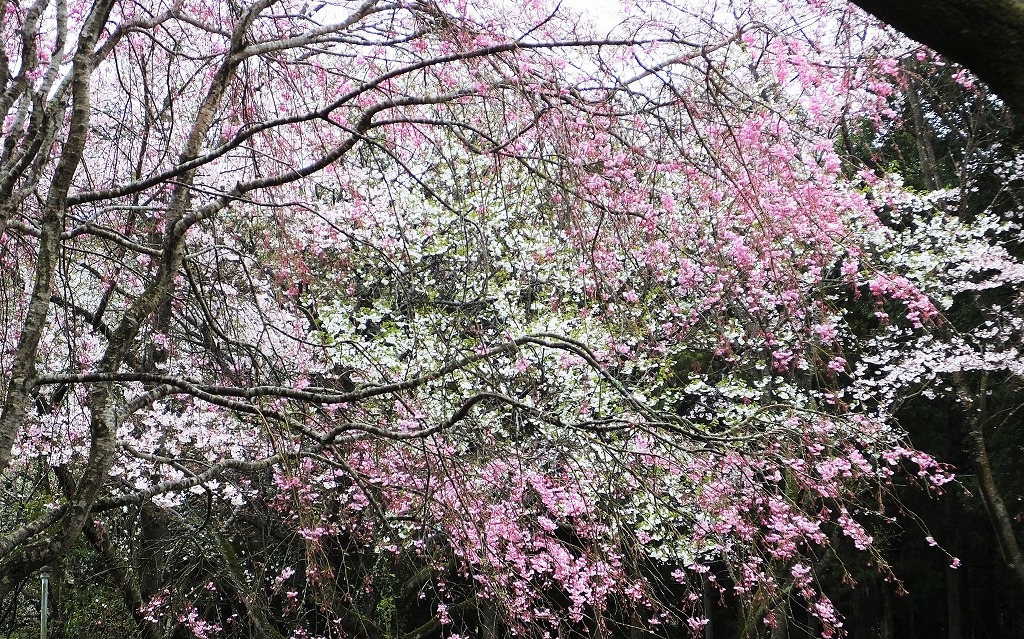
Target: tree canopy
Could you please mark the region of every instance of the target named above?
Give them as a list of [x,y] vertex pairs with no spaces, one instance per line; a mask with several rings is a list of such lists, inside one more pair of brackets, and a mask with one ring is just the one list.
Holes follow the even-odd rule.
[[1024,5],[1020,0],[902,0],[895,2],[884,0],[853,0],[855,4],[911,37],[921,42],[950,59],[969,68],[1009,105],[1019,117],[1024,111]]
[[1022,264],[1016,238],[1024,160],[1006,138],[1003,114],[973,77],[841,2],[638,2],[609,31],[548,0],[508,3],[464,0],[38,1],[7,5],[1,29],[0,270],[0,488],[0,625],[24,636],[36,571],[45,568],[76,587],[54,592],[60,629],[90,636],[450,638],[805,634],[840,637],[847,626],[839,601],[859,579],[891,599],[898,579],[889,556],[899,534],[911,537],[946,571],[961,567],[955,546],[903,506],[908,497],[949,493],[954,471],[911,430],[921,397],[946,403],[971,437],[970,458],[1007,564],[1014,564],[1021,508],[1006,497],[1001,457],[987,458],[994,421],[1015,414],[1020,377]]

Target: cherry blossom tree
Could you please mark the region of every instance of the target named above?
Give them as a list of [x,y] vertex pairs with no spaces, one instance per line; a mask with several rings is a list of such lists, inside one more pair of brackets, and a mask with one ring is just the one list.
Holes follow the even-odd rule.
[[950,240],[934,250],[961,280],[924,267],[922,249],[887,226],[883,207],[916,209],[895,176],[860,170],[836,143],[851,124],[869,131],[892,126],[902,58],[916,51],[844,5],[650,5],[635,7],[607,34],[549,3],[403,1],[88,3],[38,2],[4,14],[3,253],[2,373],[8,382],[0,420],[0,469],[8,497],[0,514],[0,600],[15,596],[36,569],[61,563],[83,545],[106,565],[126,611],[142,636],[444,636],[629,631],[709,633],[711,599],[742,600],[746,627],[784,629],[795,611],[805,611],[825,637],[841,635],[843,620],[817,581],[821,563],[848,547],[885,570],[870,531],[891,521],[879,496],[906,480],[939,490],[951,477],[935,460],[912,447],[890,410],[905,390],[906,365],[942,328],[942,301],[964,277],[997,268],[1000,280],[1016,284],[1017,263],[986,236],[984,217],[963,228],[970,255]]
[[[947,312],[940,333],[930,335],[912,347],[900,346],[902,355],[889,359],[887,382],[894,398],[921,392],[930,398],[949,396],[960,411],[979,494],[992,523],[1004,560],[1018,581],[1024,576],[1020,569],[1024,563],[1009,509],[1005,504],[989,459],[985,430],[993,431],[996,412],[1016,410],[1015,392],[1019,377],[1019,330],[1015,317],[1021,276],[1015,255],[1019,255],[1019,150],[1008,130],[1008,124],[983,87],[977,86],[965,71],[954,69],[937,76],[945,80],[924,79],[916,69],[908,77],[908,105],[911,116],[903,127],[913,134],[920,167],[913,193],[905,188],[893,201],[896,225],[906,225],[907,245],[941,246],[915,267],[918,281],[932,281],[933,296]],[[1006,392],[993,393],[991,386],[995,379]],[[941,122],[950,128],[930,126],[926,121]],[[933,271],[931,277],[922,272],[922,267]],[[913,253],[902,249],[897,256]],[[955,257],[946,263],[941,256]]]

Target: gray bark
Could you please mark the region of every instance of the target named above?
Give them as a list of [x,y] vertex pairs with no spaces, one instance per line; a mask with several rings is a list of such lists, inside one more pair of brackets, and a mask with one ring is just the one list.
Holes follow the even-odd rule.
[[984,432],[984,423],[986,415],[985,401],[988,385],[987,374],[982,377],[980,388],[976,394],[972,392],[962,374],[955,374],[954,379],[960,400],[964,407],[968,428],[967,440],[984,505],[995,533],[997,542],[1007,566],[1020,584],[1024,587],[1024,556],[1012,525],[1012,518],[1003,500],[995,478],[988,455]]

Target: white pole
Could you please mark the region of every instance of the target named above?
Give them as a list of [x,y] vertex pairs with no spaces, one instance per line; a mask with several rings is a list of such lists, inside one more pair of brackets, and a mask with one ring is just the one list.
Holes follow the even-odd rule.
[[48,629],[47,625],[48,619],[48,601],[49,579],[49,567],[44,567],[41,572],[41,594],[40,617],[40,639],[48,639]]

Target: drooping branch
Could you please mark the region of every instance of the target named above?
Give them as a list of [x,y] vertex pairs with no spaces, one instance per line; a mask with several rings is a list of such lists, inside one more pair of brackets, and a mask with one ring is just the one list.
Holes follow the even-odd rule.
[[1001,97],[1019,117],[1024,117],[1024,3],[1017,0],[853,0],[853,3],[906,34],[972,71]]

